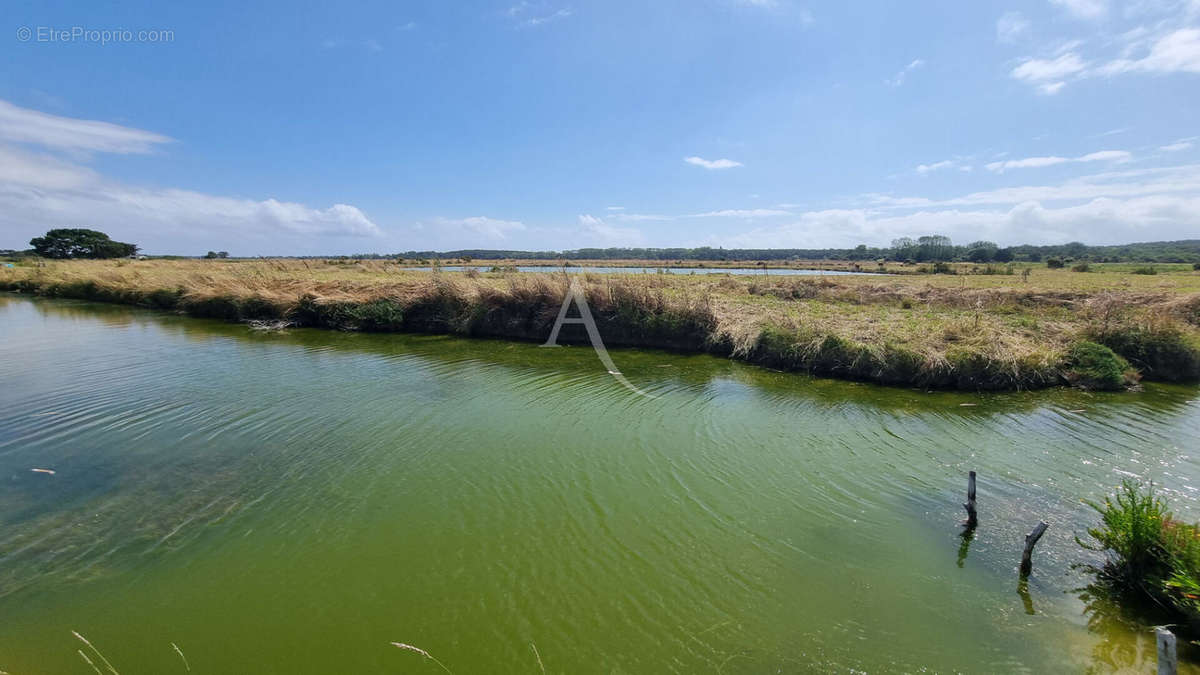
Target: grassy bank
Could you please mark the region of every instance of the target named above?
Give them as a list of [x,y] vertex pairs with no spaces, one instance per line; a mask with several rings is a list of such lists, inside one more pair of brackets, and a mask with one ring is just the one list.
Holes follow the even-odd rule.
[[[580,278],[606,344],[710,352],[776,368],[897,385],[966,390],[1035,388],[1065,384],[1117,390],[1141,378],[1172,381],[1200,381],[1200,274],[1188,269],[1166,269],[1152,276],[1120,266],[1093,265],[1089,272],[1029,267],[1030,274],[970,273],[970,266],[951,274],[815,277],[647,274],[583,274]],[[116,302],[233,321],[267,320],[342,330],[430,332],[541,341],[547,337],[567,290],[565,274],[416,271],[391,262],[337,260],[179,261],[123,261],[26,262],[0,271],[0,289],[49,296]],[[582,331],[563,330],[563,341],[585,341]]]

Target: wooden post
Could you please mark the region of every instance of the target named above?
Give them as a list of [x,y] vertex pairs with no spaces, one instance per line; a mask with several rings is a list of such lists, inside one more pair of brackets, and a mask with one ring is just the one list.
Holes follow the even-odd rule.
[[978,524],[976,508],[976,471],[970,471],[969,474],[967,494],[967,502],[963,505],[966,510],[968,515],[966,523],[966,528],[975,528]]
[[1020,565],[1020,577],[1027,577],[1031,572],[1032,568],[1031,555],[1034,547],[1049,526],[1046,522],[1040,521],[1031,533],[1025,537],[1025,545]]
[[1162,627],[1156,627],[1155,631],[1157,647],[1157,675],[1176,675],[1177,667],[1176,636],[1170,631]]

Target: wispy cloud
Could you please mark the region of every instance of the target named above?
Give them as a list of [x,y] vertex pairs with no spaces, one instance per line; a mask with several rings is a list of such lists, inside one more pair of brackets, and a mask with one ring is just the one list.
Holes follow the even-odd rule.
[[505,240],[511,232],[525,230],[526,226],[521,221],[498,219],[485,216],[475,216],[455,219],[441,217],[433,220],[432,224],[440,229],[454,229],[466,232],[476,236],[491,240]]
[[739,218],[757,218],[779,216],[791,215],[791,212],[777,209],[726,209],[693,214],[690,214],[684,217],[695,218],[711,218],[716,217]]
[[1025,38],[1029,35],[1031,25],[1021,12],[1011,11],[1003,14],[996,22],[996,38],[998,42],[1008,44],[1015,43]]
[[851,246],[864,242],[880,242],[918,232],[939,231],[960,242],[986,238],[1003,243],[1061,243],[1074,240],[1105,242],[1191,238],[1200,227],[1200,164],[1095,174],[1048,185],[1031,185],[978,192],[940,200],[918,197],[867,196],[869,203],[860,207],[807,211],[779,225],[764,226],[711,243],[728,246],[773,247]]
[[1098,73],[1108,75],[1133,72],[1164,73],[1180,72],[1193,73],[1200,73],[1200,29],[1194,28],[1180,29],[1163,36],[1153,43],[1148,53],[1140,58],[1132,59],[1124,58],[1111,61],[1098,68]]
[[986,165],[987,169],[998,173],[1013,169],[1028,168],[1039,168],[1075,162],[1091,162],[1104,161],[1120,163],[1129,161],[1132,157],[1131,152],[1120,150],[1105,150],[1087,154],[1076,158],[1068,158],[1057,156],[1051,156],[1031,157],[1022,159],[992,162]]
[[892,79],[885,80],[885,84],[892,87],[898,87],[904,84],[906,78],[912,71],[925,65],[924,59],[917,58],[912,61],[895,75]]
[[554,8],[543,2],[532,3],[526,0],[522,1],[508,7],[505,14],[513,20],[518,27],[536,27],[567,18],[573,15],[573,10],[568,7]]
[[122,126],[101,121],[68,118],[19,107],[5,101],[0,101],[0,140],[19,143],[32,144],[59,150],[78,152],[98,152],[124,154],[143,154],[151,152],[158,146],[173,141],[167,136],[153,132]]
[[573,12],[571,9],[563,8],[548,14],[540,16],[530,17],[523,22],[523,25],[534,27],[562,19],[572,16]]
[[709,170],[718,170],[739,167],[744,165],[740,162],[724,158],[713,160],[709,160],[696,156],[684,157],[683,161],[689,164],[702,167]]
[[1065,84],[1063,79],[1083,72],[1087,67],[1084,61],[1075,52],[1067,52],[1053,59],[1039,59],[1031,58],[1027,59],[1013,69],[1010,74],[1014,78],[1036,85],[1041,93],[1051,95],[1059,92]]
[[1159,147],[1159,150],[1167,152],[1178,152],[1190,149],[1194,146],[1194,142],[1198,137],[1189,137],[1191,138],[1180,139],[1170,144],[1164,145]]
[[611,225],[600,218],[589,214],[583,214],[578,216],[577,222],[584,237],[592,241],[611,246],[624,245],[638,245],[644,243],[644,235],[635,228],[624,228]]
[[[1048,55],[1024,58],[1010,73],[1013,78],[1028,83],[1044,94],[1056,94],[1072,81],[1088,78],[1109,77],[1141,73],[1159,75],[1177,73],[1200,74],[1200,28],[1195,25],[1200,16],[1200,0],[1188,0],[1184,2],[1141,2],[1126,8],[1122,18],[1135,18],[1143,22],[1116,33],[1102,32],[1089,44],[1092,50],[1106,54],[1083,58],[1080,49],[1085,43],[1079,40],[1070,40],[1051,50]],[[1093,19],[1108,15],[1107,3],[1096,0],[1055,0],[1076,17]]]
[[[277,243],[290,236],[296,241],[319,236],[379,236],[382,230],[360,210],[352,205],[336,204],[325,209],[268,198],[260,200],[213,195],[187,189],[139,186],[108,178],[84,164],[92,152],[123,154],[145,153],[172,139],[162,134],[101,122],[54,116],[21,108],[0,100],[0,141],[38,147],[38,151],[0,143],[0,231],[22,238],[64,223],[86,223],[125,240],[132,240],[148,248],[170,245],[175,252],[179,246],[225,244],[231,249],[249,239],[269,239]],[[45,151],[67,151],[66,158],[49,154]]]
[[956,169],[962,172],[971,172],[974,168],[969,164],[963,163],[958,160],[951,160],[947,159],[929,164],[920,164],[915,169],[918,174],[924,175],[943,170]]
[[609,218],[625,222],[661,222],[673,220],[673,216],[658,214],[625,213],[619,211],[610,214]]
[[1066,11],[1072,16],[1083,19],[1096,19],[1104,17],[1108,12],[1108,3],[1104,0],[1050,0],[1052,4],[1058,6]]

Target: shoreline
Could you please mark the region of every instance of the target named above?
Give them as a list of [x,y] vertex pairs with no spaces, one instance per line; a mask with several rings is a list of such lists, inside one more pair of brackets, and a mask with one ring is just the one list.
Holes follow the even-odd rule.
[[[1162,318],[1163,308],[1179,305],[1186,320],[1200,309],[1200,294],[1161,297],[1158,306],[1146,306],[1148,295],[1127,296],[1118,308],[1089,308],[1088,320],[1067,325],[1083,306],[1108,296],[1036,289],[906,286],[879,278],[781,277],[741,279],[653,275],[584,275],[580,278],[605,346],[640,347],[720,356],[777,370],[892,386],[965,391],[1019,391],[1064,386],[1116,390],[1134,387],[1139,379],[1186,383],[1200,380],[1200,334],[1186,321]],[[352,278],[323,283],[307,264],[307,273],[277,260],[280,278],[265,278],[267,266],[251,264],[73,263],[23,269],[33,273],[0,275],[0,291],[115,303],[235,322],[263,322],[348,331],[423,333],[545,342],[567,292],[563,274],[448,272],[422,273],[402,271],[358,281]],[[589,344],[581,326],[564,326],[560,343]],[[149,277],[151,272],[186,271],[173,283]],[[234,272],[228,279],[200,273],[209,270]]]

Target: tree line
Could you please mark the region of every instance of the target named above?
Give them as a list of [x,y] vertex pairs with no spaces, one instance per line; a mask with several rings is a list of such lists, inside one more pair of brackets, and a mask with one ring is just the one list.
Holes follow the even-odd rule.
[[1107,262],[1146,262],[1177,263],[1200,262],[1200,240],[1133,243],[1121,245],[1090,246],[1079,242],[1046,246],[1024,245],[1002,247],[994,242],[981,240],[958,246],[947,236],[929,235],[915,238],[903,237],[893,240],[890,247],[870,247],[864,244],[851,248],[802,249],[794,248],[762,249],[731,249],[707,247],[687,248],[586,248],[558,251],[536,251],[469,249],[445,251],[409,251],[390,255],[370,254],[351,256],[358,258],[386,258],[425,259],[446,258],[486,260],[521,259],[620,260],[625,259],[669,261],[761,261],[798,260],[880,260],[922,262],[1041,262],[1050,258]]
[[[1101,262],[1200,263],[1200,240],[1190,240],[1134,243],[1119,245],[1090,246],[1079,242],[1045,246],[1025,245],[1002,247],[994,242],[981,240],[958,246],[943,234],[895,238],[889,247],[871,247],[861,244],[853,248],[825,248],[727,249],[718,247],[674,248],[639,248],[621,247],[531,251],[513,250],[467,249],[445,251],[412,251],[390,254],[359,254],[345,257],[360,259],[449,259],[494,260],[506,259],[571,260],[727,261],[738,262],[802,260],[883,260],[918,263],[939,262],[1042,262],[1047,260]],[[138,245],[115,241],[102,232],[80,228],[58,228],[30,240],[32,249],[27,251],[0,250],[3,256],[36,255],[48,258],[111,258],[135,256]],[[229,258],[229,252],[209,251],[203,258]],[[320,258],[331,256],[306,256]]]

